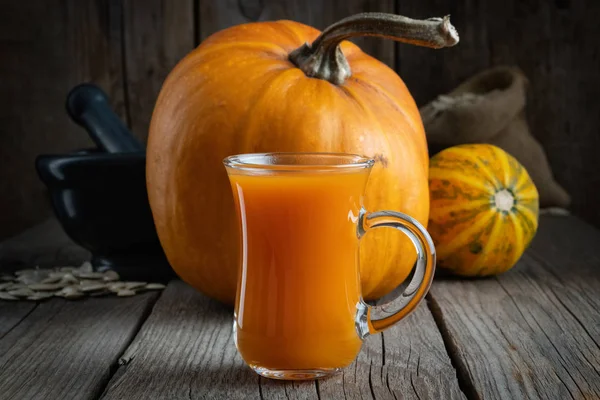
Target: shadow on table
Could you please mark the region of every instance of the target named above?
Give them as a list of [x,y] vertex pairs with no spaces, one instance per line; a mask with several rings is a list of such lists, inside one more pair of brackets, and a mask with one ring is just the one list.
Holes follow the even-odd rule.
[[233,364],[219,366],[215,365],[207,366],[200,371],[197,379],[194,380],[192,387],[192,399],[195,394],[210,398],[254,398],[254,393],[258,399],[261,394],[267,397],[286,398],[289,391],[295,391],[307,394],[314,392],[316,396],[315,380],[299,381],[288,381],[269,379],[261,377],[244,364],[238,354],[236,356]]
[[434,281],[485,281],[493,278],[493,276],[487,276],[483,277],[479,276],[471,277],[463,276],[459,276],[451,273],[450,271],[439,268],[437,268],[434,277]]

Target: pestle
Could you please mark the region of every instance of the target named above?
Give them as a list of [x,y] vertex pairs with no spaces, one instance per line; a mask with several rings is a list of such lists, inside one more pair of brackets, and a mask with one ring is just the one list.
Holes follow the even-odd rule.
[[71,118],[79,125],[86,129],[86,130],[99,149],[109,153],[120,153],[145,152],[143,145],[137,140],[111,108],[106,94],[97,86],[92,84],[85,83],[77,86],[71,90],[67,97],[66,105],[66,109]]

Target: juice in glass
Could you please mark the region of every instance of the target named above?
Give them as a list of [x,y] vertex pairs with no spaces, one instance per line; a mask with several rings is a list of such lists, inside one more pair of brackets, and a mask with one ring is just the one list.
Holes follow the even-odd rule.
[[[363,195],[373,161],[365,157],[345,154],[301,153],[271,153],[233,156],[225,160],[238,216],[241,245],[241,256],[236,299],[234,325],[236,346],[244,361],[258,373],[267,377],[285,379],[304,379],[325,376],[351,364],[358,354],[365,336],[387,328],[408,314],[424,296],[429,287],[434,267],[433,245],[424,228],[408,216],[391,211],[369,214],[363,208]],[[410,293],[403,293],[398,304],[385,309],[367,306],[362,300],[359,273],[359,239],[368,229],[384,226],[400,229],[412,238],[419,255]],[[374,316],[383,311],[381,319]]]

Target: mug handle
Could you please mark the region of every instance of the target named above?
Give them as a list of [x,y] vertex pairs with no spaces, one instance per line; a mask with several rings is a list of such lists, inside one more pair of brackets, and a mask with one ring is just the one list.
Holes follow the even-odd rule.
[[410,282],[403,292],[395,295],[393,299],[382,305],[368,305],[363,302],[359,303],[356,321],[356,325],[359,336],[363,339],[369,335],[381,332],[398,322],[412,312],[428,292],[434,275],[436,258],[434,244],[426,229],[415,219],[403,213],[392,211],[382,211],[370,213],[363,208],[359,213],[358,232],[359,239],[372,229],[380,227],[390,227],[402,231],[411,240],[417,251],[417,260],[414,274]]

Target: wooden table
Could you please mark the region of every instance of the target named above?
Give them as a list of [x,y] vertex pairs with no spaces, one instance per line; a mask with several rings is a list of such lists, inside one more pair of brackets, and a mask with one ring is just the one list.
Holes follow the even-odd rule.
[[[232,336],[232,310],[207,298],[180,281],[172,281],[163,293],[148,293],[129,298],[91,298],[74,302],[56,298],[42,303],[20,302],[0,302],[0,399],[263,399],[427,399],[600,399],[600,231],[574,217],[543,216],[536,239],[514,269],[498,277],[476,280],[436,279],[426,301],[408,318],[383,334],[368,338],[356,362],[336,377],[315,382],[281,382],[260,378],[244,366],[234,347]],[[48,265],[80,262],[89,255],[66,238],[55,221],[51,221],[0,245],[0,260],[5,268],[17,265]]]

